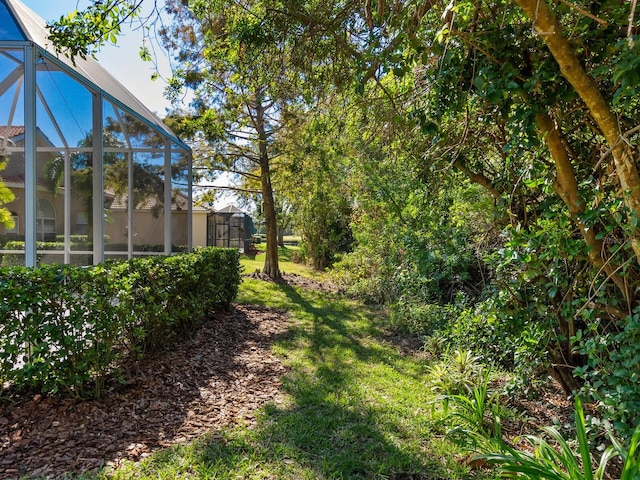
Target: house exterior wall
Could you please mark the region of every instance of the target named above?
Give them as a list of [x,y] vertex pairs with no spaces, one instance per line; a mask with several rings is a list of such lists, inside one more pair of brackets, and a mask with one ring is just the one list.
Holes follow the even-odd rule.
[[[174,210],[172,213],[172,243],[174,247],[188,246],[188,220],[189,212],[182,210]],[[196,246],[195,241],[192,246]]]
[[[148,250],[153,251],[164,251],[164,214],[154,216],[150,210],[133,210],[133,227],[132,231],[134,251]],[[128,214],[126,210],[116,209],[106,210],[105,231],[105,251],[120,251],[123,245],[127,245],[129,236],[128,221]]]
[[[47,200],[52,205],[55,216],[55,231],[50,233],[44,239],[41,235],[37,235],[37,241],[54,241],[54,236],[60,236],[65,234],[65,221],[70,221],[70,235],[86,235],[88,226],[86,222],[87,216],[83,204],[83,200],[76,201],[71,204],[70,218],[66,220],[64,212],[64,196],[62,191],[56,192],[52,192],[44,187],[37,187],[37,200]],[[9,229],[4,225],[0,223],[0,236],[6,236],[8,240],[24,240],[26,225],[24,195],[24,188],[22,184],[15,184],[11,182],[5,182],[15,195],[16,199],[2,206],[17,216],[16,219],[17,226],[13,229]]]
[[[164,247],[164,214],[155,215],[149,210],[138,209],[133,212],[133,251],[162,251]],[[122,209],[111,209],[106,211],[105,234],[105,251],[119,251],[129,242],[128,219],[127,211]],[[188,211],[172,211],[172,246],[179,252],[188,246]]]
[[207,219],[208,211],[193,211],[193,247],[207,247]]

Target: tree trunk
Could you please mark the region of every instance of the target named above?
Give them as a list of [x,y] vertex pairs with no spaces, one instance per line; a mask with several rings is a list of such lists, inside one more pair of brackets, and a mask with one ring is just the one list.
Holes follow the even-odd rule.
[[[558,21],[549,9],[545,0],[514,0],[533,22],[534,27],[541,39],[546,44],[559,66],[563,75],[573,87],[588,108],[590,114],[598,126],[610,147],[626,204],[630,210],[630,220],[636,215],[640,215],[640,175],[633,161],[633,157],[630,149],[622,137],[617,119],[610,107],[606,102],[594,80],[586,72],[573,52],[568,41],[562,34],[562,29]],[[632,228],[633,233],[630,239],[637,261],[640,262],[640,233],[637,228]]]
[[567,394],[571,394],[579,389],[581,385],[580,381],[573,375],[574,367],[566,363],[564,352],[557,350],[549,350],[549,356],[551,363],[548,369],[548,373],[556,380]]
[[539,113],[536,117],[537,125],[546,143],[556,167],[556,177],[553,185],[556,192],[565,203],[573,220],[579,227],[586,244],[590,247],[589,256],[590,263],[597,268],[603,270],[619,289],[629,305],[631,298],[631,294],[627,282],[617,274],[617,267],[601,255],[604,253],[602,240],[598,239],[596,230],[585,225],[580,219],[585,211],[585,202],[580,196],[578,189],[578,184],[573,167],[556,125],[549,115]]
[[457,158],[454,163],[454,165],[458,170],[464,174],[473,182],[478,184],[486,189],[487,191],[496,201],[500,199],[502,193],[496,189],[489,178],[482,174],[474,172],[469,169],[461,158]]
[[278,228],[278,245],[282,248],[284,248],[285,247],[284,242],[284,229],[282,228]]
[[277,279],[281,277],[278,261],[278,235],[277,216],[271,181],[270,163],[267,146],[267,137],[265,127],[264,106],[256,99],[256,112],[255,119],[259,142],[259,160],[261,176],[261,188],[263,200],[263,214],[265,219],[266,233],[266,248],[265,263],[263,269],[263,273],[273,279]]
[[[631,300],[631,296],[627,282],[617,274],[617,270],[614,265],[603,256],[604,251],[602,240],[598,239],[596,229],[587,227],[580,219],[585,211],[585,203],[580,196],[575,172],[557,126],[550,116],[545,114],[537,114],[536,120],[538,128],[545,141],[556,167],[556,177],[553,185],[556,192],[565,203],[572,219],[579,227],[586,244],[590,248],[588,257],[591,264],[597,268],[602,269],[622,293],[628,306]],[[547,349],[550,361],[549,373],[556,380],[568,394],[580,387],[572,372],[574,368],[583,364],[584,360],[574,355],[570,339],[575,333],[575,326],[566,322],[564,318],[558,315],[558,325],[559,333],[554,347]]]

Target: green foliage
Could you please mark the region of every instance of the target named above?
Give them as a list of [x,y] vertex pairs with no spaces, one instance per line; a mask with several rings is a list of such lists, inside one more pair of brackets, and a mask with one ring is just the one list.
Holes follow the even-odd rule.
[[46,392],[62,391],[77,397],[99,397],[108,378],[122,376],[122,361],[126,356],[143,354],[166,345],[177,336],[187,334],[200,324],[214,309],[227,307],[236,296],[240,278],[237,250],[204,249],[193,253],[170,257],[136,258],[126,262],[111,262],[91,267],[76,267],[69,265],[44,265],[37,268],[11,267],[0,270],[0,313],[4,320],[0,328],[0,369],[3,373],[2,384],[6,382],[19,389],[31,388]]
[[295,119],[282,137],[282,149],[287,155],[282,168],[277,171],[276,184],[290,206],[292,220],[295,229],[302,237],[302,256],[309,260],[317,270],[321,270],[332,266],[339,255],[350,251],[353,241],[353,237],[350,225],[353,208],[344,169],[345,155],[351,154],[346,134],[340,131],[340,124],[333,116],[335,105],[316,106],[311,116],[304,112],[295,112]]
[[480,383],[483,375],[483,368],[480,362],[480,357],[475,355],[469,350],[459,349],[445,353],[443,360],[435,363],[429,367],[427,375],[427,384],[434,393],[442,395],[453,395],[466,393],[472,390]]
[[[358,180],[367,182],[366,188],[359,185],[357,199],[360,207],[354,214],[356,220],[352,224],[356,245],[353,252],[346,255],[335,267],[336,275],[348,293],[365,297],[371,301],[388,302],[395,309],[394,322],[415,326],[407,328],[414,331],[417,325],[424,321],[424,305],[452,303],[454,310],[479,296],[484,288],[483,263],[478,257],[474,242],[476,230],[484,228],[483,212],[478,210],[485,197],[482,192],[464,182],[449,184],[449,190],[434,198],[426,193],[424,183],[417,179],[407,178],[408,165],[394,162],[384,167],[388,170],[386,177],[379,176],[381,166]],[[418,333],[429,333],[429,326],[425,325],[426,330]]]
[[[5,208],[1,207],[4,204],[12,202],[15,198],[14,193],[5,185],[3,180],[0,175],[0,224],[4,225],[7,228],[14,228],[14,221],[12,217],[11,212]],[[6,157],[0,155],[0,172],[6,168],[7,162]]]
[[637,479],[640,475],[640,424],[635,430],[628,445],[621,442],[613,436],[609,437],[611,442],[617,453],[622,458],[623,465],[620,477],[620,480],[628,480]]
[[[513,352],[514,366],[523,379],[549,368],[562,375],[560,379],[566,391],[579,390],[602,407],[601,413],[615,422],[619,433],[628,435],[638,419],[638,390],[633,375],[614,376],[624,363],[631,367],[635,355],[636,327],[631,317],[626,318],[621,308],[626,302],[619,289],[589,259],[592,252],[579,237],[562,233],[574,224],[552,199],[535,219],[508,229],[504,247],[491,255],[490,262],[496,272],[496,279],[503,292],[494,298],[492,315],[515,341],[505,352]],[[611,262],[619,265],[618,274],[625,278],[636,278],[629,244],[624,239],[625,210],[621,199],[596,190],[590,194],[592,207],[586,209],[580,220],[589,228],[599,232],[597,237],[603,240],[602,251]],[[583,379],[588,382],[581,388]],[[498,340],[497,345],[505,345]]]
[[62,17],[56,22],[48,25],[50,32],[49,38],[54,44],[58,53],[63,53],[74,59],[78,56],[84,59],[89,55],[94,55],[103,44],[110,43],[115,44],[121,29],[121,24],[128,19],[136,17],[140,6],[139,3],[126,0],[109,0],[90,4],[83,12],[76,10]]
[[448,330],[450,325],[453,325],[460,312],[456,305],[447,304],[443,305],[430,303],[420,303],[416,301],[409,302],[400,300],[393,305],[390,309],[389,321],[392,328],[396,331],[421,336],[432,336],[430,335],[443,336]]
[[[552,442],[542,437],[530,435],[523,437],[533,449],[533,454],[528,450],[514,448],[497,436],[490,439],[480,439],[479,446],[482,453],[477,457],[486,459],[490,463],[498,465],[500,473],[506,478],[530,478],[556,480],[600,480],[611,477],[607,469],[610,460],[619,455],[624,460],[619,479],[635,479],[640,474],[637,448],[640,437],[640,428],[636,429],[629,447],[626,447],[611,435],[612,445],[599,455],[600,460],[595,470],[591,448],[588,441],[585,428],[585,419],[581,401],[577,397],[575,409],[576,442],[568,442],[554,426],[543,429]],[[578,452],[574,451],[573,443],[578,443]]]
[[436,334],[428,335],[423,337],[423,341],[422,350],[427,353],[433,356],[439,356],[446,351],[447,347],[447,339],[439,333],[434,333]]
[[475,384],[469,385],[466,390],[446,392],[436,400],[443,402],[444,412],[443,422],[455,426],[448,431],[448,436],[452,438],[459,444],[469,447],[475,447],[478,439],[490,439],[494,437],[498,426],[495,422],[495,417],[498,407],[497,393],[491,393],[489,386],[491,371],[487,369],[479,382],[476,378]]
[[[612,477],[613,471],[618,471],[617,467],[608,470],[610,460],[617,456],[621,457],[623,464],[619,479],[635,479],[640,473],[640,465],[638,457],[638,444],[640,440],[640,427],[637,428],[628,445],[624,445],[614,436],[609,433],[611,444],[602,452],[594,452],[587,437],[586,422],[581,400],[577,397],[575,401],[575,441],[566,440],[554,426],[544,428],[545,437],[533,435],[518,437],[514,440],[515,446],[503,439],[500,424],[500,419],[495,396],[489,394],[487,373],[483,383],[467,394],[443,396],[446,411],[452,406],[454,411],[446,416],[445,420],[455,426],[447,434],[474,452],[474,459],[483,459],[498,467],[498,474],[503,478],[522,478],[556,480],[601,480]],[[529,444],[529,448],[520,448],[516,446],[523,439]],[[599,461],[594,471],[594,461],[597,457]],[[574,451],[577,443],[578,451]]]
[[[18,266],[24,266],[24,254],[12,254],[8,253],[2,255],[1,267]],[[38,251],[57,250],[64,250],[64,241],[58,240],[54,242],[36,242],[36,247]],[[9,250],[17,250],[25,252],[25,241],[11,240],[5,243],[4,249]],[[70,245],[72,249],[80,249],[85,250],[87,246],[86,239],[87,238],[81,239],[82,236],[75,236],[78,238],[72,239]],[[47,255],[40,252],[37,256],[37,261],[39,265]],[[58,260],[62,258],[62,256],[56,256]],[[57,260],[55,263],[59,263]]]
[[624,438],[629,438],[635,425],[640,425],[640,350],[640,308],[636,308],[632,315],[619,322],[617,331],[609,331],[597,322],[589,324],[590,331],[579,330],[572,339],[577,351],[587,358],[586,364],[576,369],[575,374],[585,381],[580,392],[597,402],[601,415],[613,424],[616,431]]
[[638,96],[640,96],[640,64],[640,37],[636,36],[632,37],[633,43],[632,45],[628,39],[621,40],[617,45],[618,54],[613,64],[615,70],[611,80],[618,87],[613,96],[613,104],[622,111],[634,109],[638,107]]

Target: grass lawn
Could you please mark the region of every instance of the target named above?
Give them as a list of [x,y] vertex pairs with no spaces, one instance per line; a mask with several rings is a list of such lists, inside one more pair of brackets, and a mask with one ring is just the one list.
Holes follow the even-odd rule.
[[[323,272],[316,271],[307,267],[306,265],[298,263],[293,263],[291,259],[294,252],[298,251],[300,247],[287,245],[287,246],[278,248],[279,264],[281,271],[288,274],[296,274],[319,280],[324,276]],[[260,253],[254,257],[243,255],[241,262],[245,273],[252,273],[256,271],[262,271],[265,260],[265,252],[266,244],[258,244],[257,247]]]
[[[103,474],[104,478],[127,479],[131,478],[158,479],[188,478],[221,479],[444,479],[484,478],[453,460],[460,452],[444,438],[439,408],[432,403],[433,395],[425,384],[426,360],[401,355],[392,344],[384,340],[383,315],[356,302],[318,292],[246,278],[241,285],[238,302],[267,305],[289,311],[293,320],[288,333],[275,345],[276,353],[290,369],[283,383],[287,401],[263,408],[256,428],[240,427],[211,433],[195,442],[160,452],[142,462],[127,465],[114,474]],[[246,271],[253,272],[255,260],[243,260]],[[287,272],[294,271],[294,265],[284,262],[281,268]]]

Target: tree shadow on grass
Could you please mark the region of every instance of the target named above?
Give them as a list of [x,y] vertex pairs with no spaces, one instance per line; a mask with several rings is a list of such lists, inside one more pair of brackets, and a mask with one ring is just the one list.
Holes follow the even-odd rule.
[[[442,467],[424,456],[410,452],[401,445],[405,430],[404,421],[413,421],[428,428],[424,418],[403,418],[399,404],[397,417],[384,406],[372,404],[364,388],[369,384],[365,376],[380,375],[411,377],[408,381],[415,380],[414,373],[401,367],[397,353],[372,339],[380,336],[380,330],[361,308],[355,308],[342,301],[332,301],[330,297],[300,291],[285,284],[281,289],[299,311],[303,326],[292,340],[310,346],[306,349],[308,358],[303,371],[293,372],[285,379],[284,388],[293,398],[293,404],[288,408],[267,407],[267,427],[262,435],[263,439],[279,438],[279,445],[286,445],[305,459],[320,478],[422,478],[446,478]],[[420,411],[419,405],[413,405],[414,410]]]
[[[280,405],[268,404],[263,410],[256,428],[249,431],[239,429],[205,441],[198,449],[198,463],[202,472],[217,478],[274,478],[353,479],[439,479],[452,478],[452,473],[436,455],[429,456],[428,438],[432,427],[429,419],[419,413],[424,405],[401,404],[372,402],[362,376],[389,375],[391,379],[402,375],[399,356],[391,347],[386,348],[369,339],[377,330],[359,317],[360,313],[343,302],[330,300],[328,296],[299,290],[287,285],[278,285],[279,293],[286,295],[298,320],[279,345],[293,367],[283,380],[283,388],[289,396],[289,401]],[[401,380],[418,385],[412,374]],[[416,431],[423,435],[424,441],[416,440]],[[291,351],[303,352],[302,359]]]
[[284,284],[282,290],[292,304],[296,306],[300,315],[307,320],[304,325],[312,332],[299,332],[299,334],[308,336],[311,342],[313,351],[321,362],[328,353],[340,348],[345,353],[354,357],[359,361],[385,365],[395,370],[403,376],[419,380],[423,380],[423,372],[421,366],[414,363],[400,362],[396,351],[383,343],[381,339],[388,337],[379,313],[365,309],[360,304],[352,305],[331,295],[325,295],[314,292],[301,294],[300,290]]

